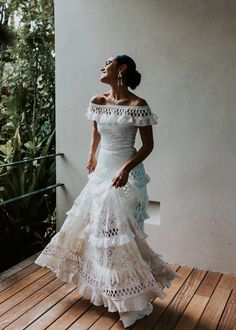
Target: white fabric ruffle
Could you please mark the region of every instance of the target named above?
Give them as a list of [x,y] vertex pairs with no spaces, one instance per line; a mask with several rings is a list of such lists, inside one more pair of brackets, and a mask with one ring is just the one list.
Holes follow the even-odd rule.
[[121,320],[125,328],[129,327],[135,323],[138,320],[142,318],[146,315],[150,315],[152,313],[153,309],[153,305],[150,303],[148,303],[146,307],[144,309],[137,311],[125,312],[121,312],[120,315],[120,319],[118,320]]
[[[172,271],[161,255],[151,250],[146,241],[147,235],[140,224],[144,219],[146,212],[140,212],[141,222],[137,221],[134,215],[138,211],[130,207],[130,202],[124,188],[113,188],[110,181],[98,173],[94,172],[69,211],[66,212],[67,217],[61,229],[52,239],[35,261],[36,264],[47,267],[56,273],[57,277],[66,282],[71,282],[75,284],[81,294],[95,305],[104,305],[111,312],[119,312],[138,311],[145,308],[150,300],[156,297],[163,299],[166,295],[162,288],[170,286],[170,282],[176,277],[180,277],[179,273]],[[135,194],[131,189],[138,189],[129,182],[129,189],[133,198],[133,206],[135,206]],[[140,203],[140,199],[136,199],[136,203]],[[145,198],[143,202],[146,206]]]
[[87,119],[95,121],[103,124],[105,123],[130,124],[134,126],[145,126],[157,124],[158,118],[156,114],[152,112],[149,105],[141,106],[130,106],[102,105],[91,103],[89,103],[86,114]]

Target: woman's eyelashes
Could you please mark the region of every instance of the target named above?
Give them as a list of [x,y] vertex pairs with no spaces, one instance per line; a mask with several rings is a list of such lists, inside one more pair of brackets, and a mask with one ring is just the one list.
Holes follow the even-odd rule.
[[105,61],[105,66],[109,65],[111,62],[112,61],[107,61],[106,63]]

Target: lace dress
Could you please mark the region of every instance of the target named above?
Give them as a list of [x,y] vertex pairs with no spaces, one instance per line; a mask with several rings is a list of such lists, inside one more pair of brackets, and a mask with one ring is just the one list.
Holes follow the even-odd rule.
[[179,272],[174,272],[160,254],[155,253],[146,242],[147,235],[144,231],[144,220],[148,218],[146,210],[148,203],[148,198],[146,186],[150,179],[145,171],[143,163],[138,164],[130,173],[127,184],[123,187],[116,188],[112,186],[112,179],[117,172],[132,155],[137,152],[134,146],[138,126],[152,125],[157,123],[157,116],[153,113],[148,105],[143,106],[99,105],[90,102],[86,114],[87,119],[96,121],[98,130],[101,136],[101,145],[95,171],[88,175],[88,181],[74,202],[70,210],[66,212],[67,216],[59,232],[57,232],[35,261],[37,265],[45,266],[52,270],[58,278],[66,282],[73,282],[82,296],[88,299],[95,305],[104,305],[111,312],[118,311],[125,327],[131,325],[135,320],[151,313],[150,301],[156,297],[164,298],[166,294],[163,290],[164,286],[170,288],[170,282],[176,277],[180,277]]

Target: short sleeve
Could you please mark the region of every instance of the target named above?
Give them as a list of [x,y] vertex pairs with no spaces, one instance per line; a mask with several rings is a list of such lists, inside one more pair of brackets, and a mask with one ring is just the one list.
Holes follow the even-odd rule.
[[132,112],[133,125],[136,126],[145,126],[154,125],[158,123],[158,118],[156,114],[152,112],[150,107],[148,105],[146,106],[135,107]]

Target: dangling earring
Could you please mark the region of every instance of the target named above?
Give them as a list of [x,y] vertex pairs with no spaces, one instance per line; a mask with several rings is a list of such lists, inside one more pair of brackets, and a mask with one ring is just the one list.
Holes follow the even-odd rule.
[[121,86],[123,85],[122,77],[122,73],[120,71],[118,74],[118,84],[116,85]]

